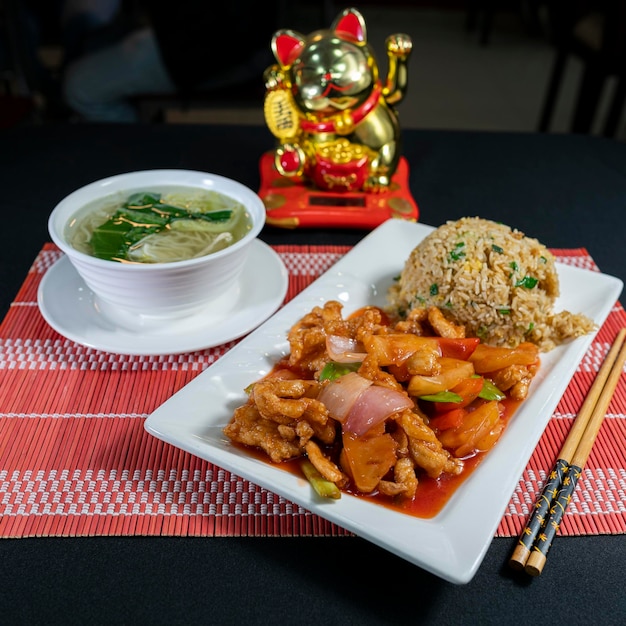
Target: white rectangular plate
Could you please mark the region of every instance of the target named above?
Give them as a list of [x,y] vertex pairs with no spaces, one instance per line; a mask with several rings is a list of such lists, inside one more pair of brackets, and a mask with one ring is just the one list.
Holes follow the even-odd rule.
[[[388,288],[401,270],[410,252],[434,228],[399,220],[389,220],[373,231],[323,275],[216,362],[168,400],[148,417],[145,426],[149,433],[271,491],[423,568],[444,579],[459,584],[469,582],[478,568],[490,544],[516,485],[538,441],[577,367],[592,342],[593,335],[585,336],[543,355],[541,370],[533,382],[529,396],[515,414],[497,445],[458,490],[440,513],[432,519],[419,519],[344,493],[339,500],[321,501],[305,480],[260,461],[231,445],[222,432],[237,406],[246,402],[244,388],[270,371],[277,360],[288,353],[287,332],[296,321],[314,307],[332,299],[341,301],[347,314],[367,304],[384,306]],[[621,279],[557,263],[562,294],[554,309],[585,313],[600,326],[605,321],[621,292],[623,285]]]

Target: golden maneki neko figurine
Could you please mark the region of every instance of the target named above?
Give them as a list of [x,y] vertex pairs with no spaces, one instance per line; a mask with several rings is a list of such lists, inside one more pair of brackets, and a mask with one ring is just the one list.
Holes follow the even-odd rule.
[[[345,194],[367,195],[374,204],[391,200],[372,201],[372,196],[391,193],[400,185],[395,204],[406,219],[417,219],[417,208],[408,192],[406,166],[401,155],[400,124],[394,107],[404,98],[407,90],[407,65],[412,47],[410,36],[403,34],[390,35],[386,40],[388,67],[386,83],[381,80],[375,56],[368,42],[365,20],[358,10],[349,7],[340,14],[329,29],[318,30],[306,36],[292,30],[281,29],[272,36],[271,47],[277,63],[267,68],[264,76],[266,92],[264,110],[266,124],[277,141],[272,155],[273,184],[287,188],[286,180],[327,195],[326,199],[318,197],[318,205],[325,205],[326,218],[332,220],[328,208],[340,204],[345,215],[350,203]],[[363,227],[374,225],[390,216],[381,214],[361,222]],[[266,181],[266,189],[261,189],[269,198],[272,181]],[[400,168],[400,182],[394,185],[394,177]],[[372,207],[362,206],[362,212]]]

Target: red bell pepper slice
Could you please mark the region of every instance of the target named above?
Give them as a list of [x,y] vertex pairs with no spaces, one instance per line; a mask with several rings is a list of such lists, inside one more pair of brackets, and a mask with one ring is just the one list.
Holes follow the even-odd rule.
[[473,377],[465,379],[449,390],[461,396],[461,402],[435,402],[434,406],[436,413],[444,413],[456,409],[465,407],[475,400],[481,391],[483,386],[483,377]]
[[443,357],[455,358],[457,359],[468,360],[471,355],[480,343],[480,338],[454,338],[436,337],[437,340],[441,349]]
[[460,427],[465,417],[469,412],[463,408],[457,408],[438,415],[430,420],[429,426],[440,431],[456,428]]

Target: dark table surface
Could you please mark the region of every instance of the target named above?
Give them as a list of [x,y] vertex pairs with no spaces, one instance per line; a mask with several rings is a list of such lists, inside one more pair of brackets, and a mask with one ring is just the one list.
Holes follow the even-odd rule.
[[[0,541],[0,622],[8,624],[126,624],[230,623],[369,624],[509,624],[566,621],[570,624],[626,624],[626,540],[625,536],[558,537],[542,576],[533,579],[511,571],[506,563],[517,539],[495,538],[472,582],[459,586],[447,583],[359,538],[165,538],[151,537],[36,538]],[[410,188],[420,210],[420,222],[436,226],[449,219],[478,215],[514,226],[551,247],[587,249],[603,272],[626,280],[626,144],[584,136],[431,131],[404,131],[404,154],[410,166]],[[78,187],[106,176],[139,169],[167,168],[201,169],[234,178],[257,190],[259,186],[258,158],[272,147],[272,137],[264,127],[138,125],[134,126],[52,125],[0,131],[0,313],[4,316],[42,244],[48,240],[47,216],[58,201]],[[267,243],[356,244],[367,232],[360,230],[284,230],[266,227],[261,236]]]

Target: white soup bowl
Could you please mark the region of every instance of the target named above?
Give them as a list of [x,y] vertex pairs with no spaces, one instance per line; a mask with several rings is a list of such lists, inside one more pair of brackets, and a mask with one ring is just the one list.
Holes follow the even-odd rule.
[[[104,315],[125,326],[141,328],[197,313],[206,307],[227,309],[238,297],[237,283],[252,244],[265,224],[265,207],[258,195],[243,184],[215,174],[186,170],[147,170],[116,175],[88,184],[65,197],[54,209],[49,217],[48,228],[53,241],[65,254],[94,296],[96,305]],[[225,249],[193,259],[161,263],[124,263],[96,258],[74,248],[68,241],[70,220],[85,206],[95,202],[113,200],[123,201],[132,193],[141,191],[161,193],[174,190],[180,191],[183,187],[190,191],[197,190],[215,191],[238,201],[245,207],[251,222],[251,227],[244,237]]]

